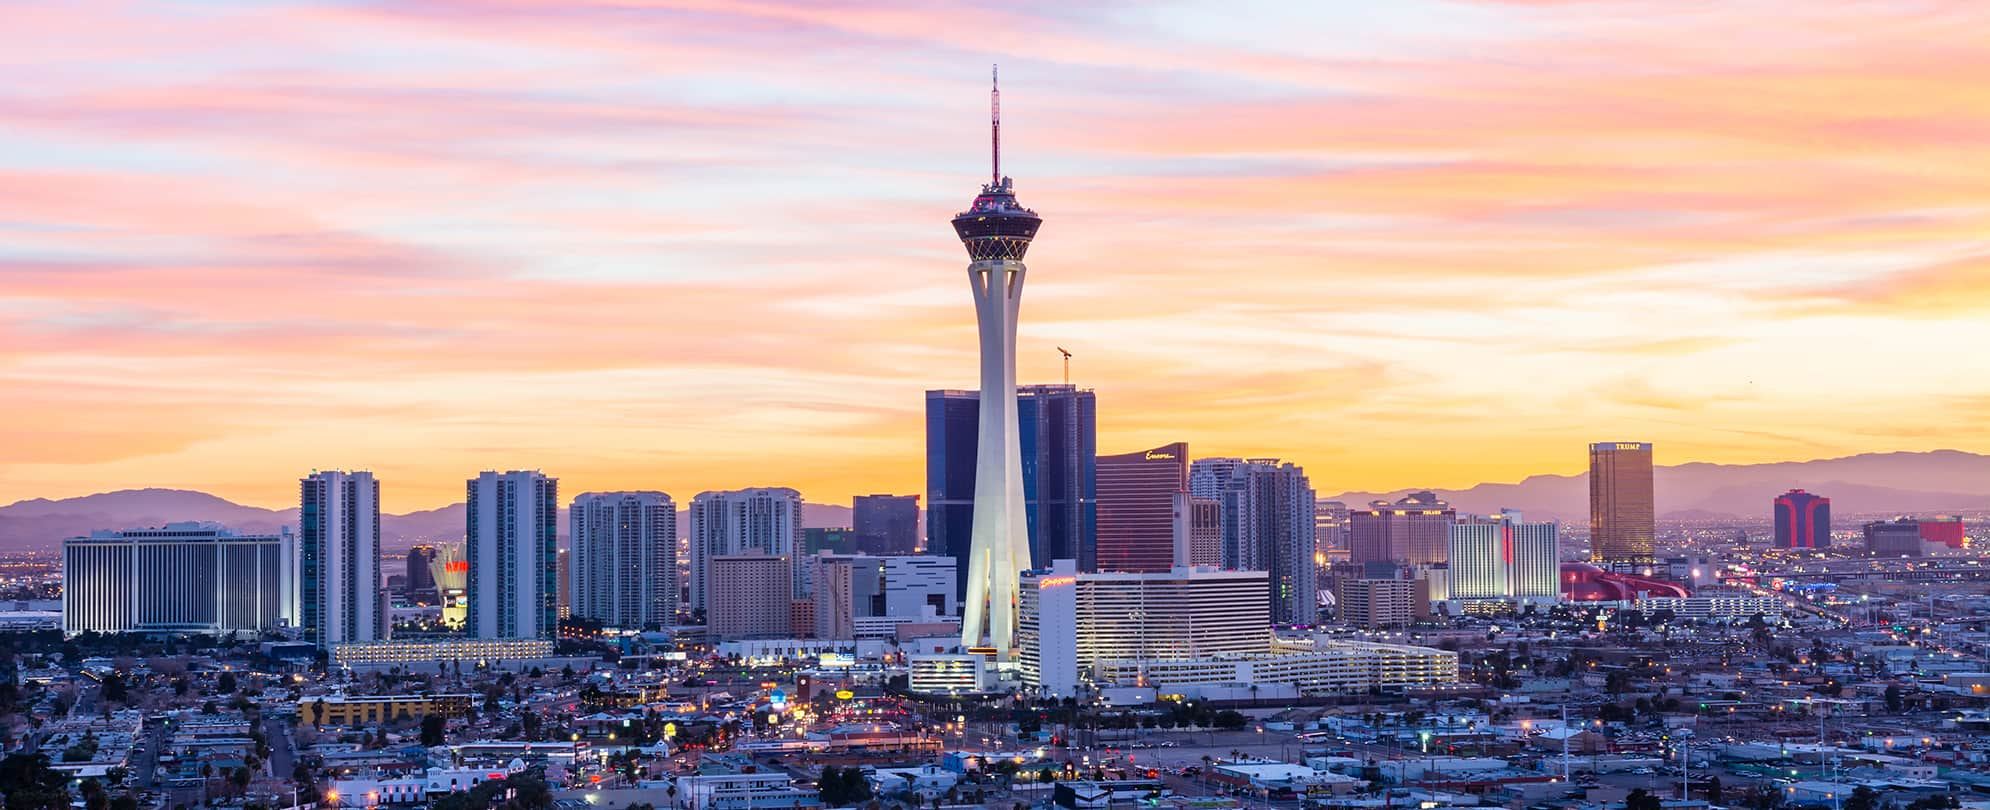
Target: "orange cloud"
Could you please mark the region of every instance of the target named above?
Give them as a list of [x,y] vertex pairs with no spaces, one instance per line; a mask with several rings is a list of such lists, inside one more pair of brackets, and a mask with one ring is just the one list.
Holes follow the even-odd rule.
[[1747,461],[1890,448],[1990,448],[1990,429],[1963,415],[1990,394],[1990,366],[1955,347],[1990,344],[1981,233],[1990,226],[1988,9],[1819,2],[1797,16],[1763,4],[1394,3],[1370,8],[949,6],[919,3],[519,2],[167,9],[92,3],[20,10],[0,39],[0,214],[0,402],[7,402],[0,501],[147,485],[197,487],[272,506],[294,499],[294,478],[311,467],[373,467],[397,511],[449,502],[478,468],[541,467],[580,490],[795,485],[816,501],[923,487],[923,389],[973,385],[975,341],[960,252],[945,224],[984,176],[985,63],[1004,63],[1009,173],[1045,219],[1023,309],[1021,378],[1056,380],[1059,345],[1075,350],[1074,378],[1099,391],[1102,451],[1187,439],[1198,453],[1284,456],[1306,465],[1323,491],[1462,484],[1580,468],[1585,440],[1636,436],[1660,442],[1662,460]]

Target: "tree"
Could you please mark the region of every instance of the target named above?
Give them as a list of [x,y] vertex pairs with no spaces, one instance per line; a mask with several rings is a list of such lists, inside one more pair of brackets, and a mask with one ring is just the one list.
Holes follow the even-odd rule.
[[447,720],[439,714],[430,714],[423,717],[420,729],[420,740],[424,746],[433,747],[445,744]]
[[1855,788],[1849,796],[1845,798],[1842,804],[1843,810],[1875,810],[1877,805],[1878,793],[1871,788],[1861,784]]
[[1757,785],[1751,789],[1744,803],[1754,810],[1773,810],[1781,805],[1783,801],[1782,792],[1771,785]]
[[102,784],[94,778],[87,778],[81,781],[79,788],[84,800],[86,810],[108,810],[109,798]]
[[216,685],[216,691],[220,694],[232,694],[236,691],[238,686],[236,677],[232,671],[224,671],[217,680]]
[[859,804],[872,799],[872,790],[860,767],[839,768],[826,765],[817,781],[822,802],[825,807],[845,806]]
[[1709,777],[1706,787],[1706,800],[1709,805],[1720,806],[1723,802],[1723,784],[1718,776]]
[[102,697],[105,701],[121,703],[128,702],[128,687],[122,673],[113,671],[105,680],[102,687]]
[[841,769],[832,765],[827,765],[822,768],[818,780],[818,792],[821,803],[825,807],[836,807],[845,804],[841,774]]
[[1662,799],[1643,788],[1635,788],[1627,796],[1625,802],[1626,810],[1663,810]]
[[17,753],[0,760],[0,793],[5,793],[5,810],[68,810],[69,799],[65,786],[67,780],[63,773],[51,769],[46,755]]
[[1901,713],[1903,706],[1903,693],[1899,684],[1889,684],[1884,690],[1884,700],[1888,713]]

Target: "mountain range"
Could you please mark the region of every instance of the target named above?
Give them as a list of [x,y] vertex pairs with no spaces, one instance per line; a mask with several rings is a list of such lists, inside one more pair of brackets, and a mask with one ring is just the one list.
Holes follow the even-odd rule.
[[[276,533],[283,526],[297,526],[298,508],[275,510],[237,504],[204,492],[170,489],[133,489],[56,500],[31,499],[0,507],[0,551],[54,549],[64,538],[87,535],[94,530],[161,526],[169,522],[206,521],[218,522],[240,533]],[[430,510],[380,516],[384,548],[401,549],[419,542],[461,541],[464,530],[467,505],[458,503]],[[831,504],[803,503],[804,527],[850,526],[850,507]],[[562,540],[568,526],[564,507],[557,521]],[[680,512],[680,532],[688,530],[688,519]]]
[[[1740,465],[1693,463],[1656,468],[1653,482],[1661,519],[1678,520],[1768,517],[1772,498],[1790,488],[1801,488],[1832,498],[1834,514],[1914,514],[1990,510],[1990,456],[1951,450],[1868,454],[1821,460]],[[31,499],[0,507],[0,551],[54,549],[63,538],[84,535],[95,529],[150,527],[178,521],[216,521],[242,532],[273,532],[296,523],[298,509],[272,510],[237,504],[210,494],[188,490],[136,489],[57,500]],[[1585,521],[1588,513],[1587,474],[1532,476],[1518,483],[1487,483],[1464,489],[1432,489],[1461,512],[1488,514],[1505,507],[1525,510],[1530,519]],[[461,540],[466,506],[460,503],[430,510],[381,517],[385,546],[400,549],[415,542]],[[849,526],[851,509],[843,505],[805,503],[802,522],[809,527]],[[1332,497],[1353,506],[1402,495],[1404,489],[1385,493],[1351,492]],[[564,509],[558,525],[565,534]]]
[[[1926,514],[1990,509],[1990,456],[1951,450],[1926,452],[1875,453],[1820,460],[1739,465],[1696,463],[1657,467],[1654,471],[1654,495],[1661,520],[1708,520],[1770,516],[1773,497],[1795,487],[1831,498],[1833,515],[1876,514]],[[1503,508],[1522,509],[1529,518],[1576,522],[1588,520],[1588,479],[1586,473],[1570,475],[1536,475],[1517,483],[1482,484],[1463,490],[1430,489],[1461,512],[1492,514]],[[1352,506],[1364,506],[1373,500],[1400,497],[1407,489],[1385,493],[1352,492],[1333,497]]]

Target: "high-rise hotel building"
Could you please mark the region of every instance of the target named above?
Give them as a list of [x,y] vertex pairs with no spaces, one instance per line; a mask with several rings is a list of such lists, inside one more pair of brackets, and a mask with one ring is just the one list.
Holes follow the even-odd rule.
[[286,598],[291,539],[287,528],[282,535],[238,535],[214,523],[172,523],[160,528],[97,532],[63,541],[63,628],[66,635],[84,632],[168,631],[210,633],[259,632],[292,620]]
[[1220,502],[1223,568],[1267,572],[1273,622],[1284,624],[1312,625],[1318,621],[1317,569],[1315,565],[1315,493],[1302,467],[1272,459],[1204,458],[1192,462],[1190,473],[1191,495]]
[[633,629],[674,624],[678,604],[677,561],[677,511],[673,501],[665,492],[628,492],[586,493],[575,498],[570,509],[569,607],[572,616],[597,620],[610,627]]
[[1194,659],[1266,653],[1270,648],[1267,572],[1180,568],[1165,572],[1127,573],[1082,573],[1071,560],[1063,560],[1048,569],[1023,573],[1019,604],[1018,661],[1024,683],[1069,696],[1081,680],[1091,680],[1096,664],[1106,660],[1125,661]]
[[1179,442],[1136,452],[1098,457],[1096,463],[1097,501],[1096,570],[1116,572],[1165,572],[1174,567],[1178,499],[1188,495],[1188,444]]
[[1773,500],[1774,547],[1788,549],[1824,549],[1830,547],[1830,499],[1806,492],[1801,489],[1793,489]]
[[1655,516],[1653,444],[1640,442],[1603,442],[1589,445],[1590,469],[1589,473],[1591,560],[1598,564],[1628,566],[1651,565],[1654,560]]
[[754,549],[745,553],[711,555],[705,562],[707,577],[708,634],[715,640],[732,640],[754,638],[790,638],[794,632],[791,609],[794,605],[792,579],[794,570],[789,559]]
[[465,628],[470,637],[485,639],[548,639],[556,637],[558,627],[557,480],[535,471],[485,472],[467,482],[466,538],[468,615]]
[[[788,488],[751,488],[742,490],[702,492],[695,496],[688,510],[690,562],[689,609],[710,611],[710,563],[713,558],[758,552],[768,556],[782,558],[794,566],[802,543],[802,497],[798,491]],[[794,589],[791,598],[803,596],[805,589]],[[796,572],[791,571],[787,581],[792,585]],[[778,609],[787,611],[785,601]]]
[[299,606],[304,638],[327,648],[340,644],[387,640],[391,629],[387,595],[382,585],[379,484],[369,471],[326,471],[313,473],[301,481],[298,548]]
[[1423,566],[1439,565],[1447,562],[1449,529],[1457,515],[1449,504],[1428,491],[1412,492],[1393,503],[1381,500],[1373,502],[1365,509],[1349,510],[1348,527],[1350,561],[1358,565],[1381,562]]
[[1222,503],[1218,499],[1197,497],[1187,493],[1180,493],[1174,500],[1174,556],[1174,567],[1223,567],[1223,542]]
[[1526,523],[1520,511],[1502,510],[1500,515],[1488,518],[1469,517],[1449,526],[1449,581],[1451,599],[1467,602],[1505,602],[1513,604],[1552,604],[1560,598],[1558,525],[1552,522]]

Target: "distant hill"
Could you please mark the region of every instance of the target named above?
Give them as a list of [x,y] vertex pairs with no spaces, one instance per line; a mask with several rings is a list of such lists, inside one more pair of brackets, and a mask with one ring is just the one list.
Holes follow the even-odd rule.
[[[57,500],[31,499],[0,507],[0,551],[54,549],[63,538],[86,535],[94,530],[157,527],[171,522],[212,521],[244,533],[275,533],[285,526],[296,527],[298,509],[274,510],[242,505],[199,491],[164,489],[134,489]],[[382,514],[383,546],[392,552],[418,542],[460,541],[464,531],[466,504],[458,503],[434,509],[399,515]],[[806,527],[849,527],[852,513],[847,505],[804,503],[803,522]],[[566,509],[560,510],[559,529],[563,541],[567,530]],[[680,533],[688,530],[688,522],[680,516]]]
[[[1774,496],[1796,487],[1831,498],[1834,514],[1888,513],[1907,514],[1990,509],[1990,456],[1951,450],[1868,454],[1821,460],[1743,465],[1696,463],[1659,467],[1654,474],[1655,497],[1661,518],[1684,519],[1767,516]],[[1531,519],[1588,520],[1587,474],[1531,476],[1519,483],[1483,484],[1464,490],[1432,490],[1461,511],[1485,514],[1504,508],[1524,509]],[[1406,489],[1387,493],[1355,492],[1332,497],[1357,507],[1375,499],[1400,497]]]

